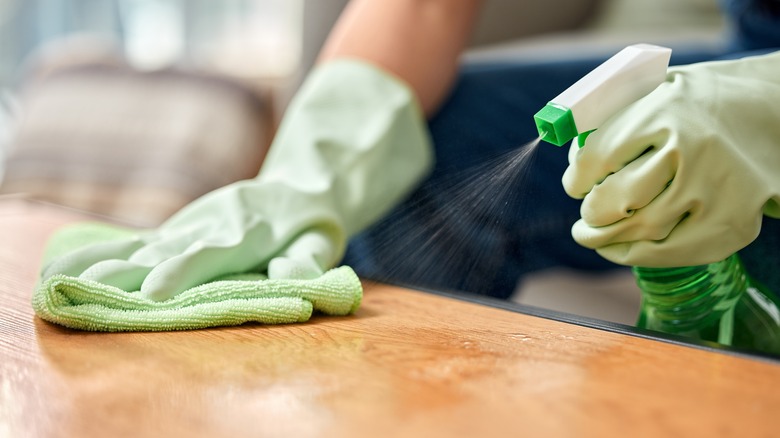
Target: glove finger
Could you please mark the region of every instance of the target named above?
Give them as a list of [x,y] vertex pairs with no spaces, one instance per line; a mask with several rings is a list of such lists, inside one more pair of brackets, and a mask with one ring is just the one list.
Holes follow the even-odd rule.
[[618,243],[598,248],[597,252],[603,257],[618,264],[648,267],[668,267],[701,265],[720,261],[741,249],[758,236],[761,224],[760,215],[752,228],[753,239],[745,239],[744,236],[726,231],[717,235],[703,234],[699,231],[702,227],[700,221],[691,216],[681,221],[669,234],[665,239],[657,241],[646,240]]
[[268,279],[310,279],[319,277],[326,270],[334,266],[339,256],[338,246],[334,244],[334,238],[319,230],[312,230],[298,237],[277,257],[271,260],[268,267]]
[[105,260],[91,266],[87,269],[78,277],[91,280],[107,285],[113,286],[126,291],[131,292],[140,290],[142,284],[145,278],[154,266],[143,265],[125,260]]
[[[222,235],[218,233],[211,233],[207,230],[204,230],[200,227],[191,226],[173,230],[166,231],[164,235],[147,244],[134,253],[128,260],[142,265],[155,266],[171,258],[179,255],[199,246],[206,246],[209,244],[207,236]],[[233,238],[239,240],[240,236]]]
[[269,262],[268,269],[268,279],[316,279],[325,272],[311,259],[296,259],[285,257],[276,257]]
[[[582,220],[577,221],[572,227],[571,233],[575,241],[582,246],[595,250],[619,243],[629,243],[641,240],[656,241],[660,241],[666,238],[676,226],[677,222],[673,222],[667,223],[665,227],[656,227],[651,230],[640,221],[634,221],[632,217],[613,224],[601,227],[592,227],[588,225]],[[684,216],[682,215],[678,217],[678,223]]]
[[723,193],[712,190],[700,191],[694,198],[687,191],[691,190],[690,184],[675,179],[665,191],[644,208],[637,210],[633,216],[604,227],[589,227],[581,220],[571,229],[576,241],[584,246],[596,249],[602,256],[614,262],[622,264],[653,267],[698,265],[721,260],[746,246],[759,235],[761,224],[760,207],[746,203],[723,205],[716,198]]
[[639,266],[658,267],[699,265],[720,261],[745,247],[758,237],[762,224],[762,214],[754,213],[750,216],[739,215],[735,223],[732,208],[739,212],[757,212],[759,208],[746,206],[732,206],[722,214],[715,210],[695,209],[672,230],[667,238],[657,244],[653,252],[645,242],[638,242],[638,247],[634,249],[636,262]]
[[610,175],[619,171],[628,164],[645,154],[651,147],[665,144],[668,136],[668,130],[662,129],[654,129],[650,126],[643,126],[642,121],[645,117],[637,110],[629,110],[588,136],[585,146],[579,148],[575,141],[572,145],[569,157],[570,164],[564,173],[562,180],[565,191],[573,198],[580,199],[586,196],[594,186],[602,182]]
[[664,191],[674,177],[675,165],[672,154],[665,151],[651,151],[634,160],[619,171],[609,176],[601,183],[595,186],[585,197],[582,203],[580,212],[583,220],[592,227],[599,227],[609,225],[631,216],[638,210],[650,204],[658,195]]
[[641,241],[659,241],[665,239],[679,223],[689,215],[692,205],[677,193],[677,186],[672,184],[658,196],[648,205],[635,211],[633,215],[606,226],[594,227],[587,224],[583,218],[577,221],[572,228],[572,235],[579,244],[588,248],[595,249],[618,243]]
[[115,241],[92,244],[72,251],[60,257],[54,258],[47,266],[42,269],[41,278],[46,279],[56,274],[62,274],[75,277],[79,276],[91,266],[102,261],[112,259],[127,259],[145,243],[138,237]]
[[211,240],[207,238],[197,240],[182,253],[169,258],[156,266],[148,275],[141,286],[141,291],[144,296],[157,301],[166,300],[189,288],[203,284],[225,275],[235,273],[244,273],[253,270],[261,270],[278,248],[268,245],[272,241],[270,225],[263,223],[249,229],[245,234],[234,239],[223,239]]

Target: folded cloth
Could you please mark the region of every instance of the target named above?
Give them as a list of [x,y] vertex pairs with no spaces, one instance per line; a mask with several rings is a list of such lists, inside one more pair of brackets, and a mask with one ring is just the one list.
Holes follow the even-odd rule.
[[[233,326],[252,321],[268,324],[306,322],[315,310],[330,315],[349,315],[358,309],[362,298],[362,285],[351,267],[343,266],[328,271],[317,278],[308,280],[290,279],[270,280],[260,273],[242,273],[226,276],[211,282],[191,288],[166,301],[154,301],[134,291],[127,291],[90,280],[58,274],[38,284],[34,292],[32,302],[36,314],[45,320],[71,328],[92,331],[162,331],[195,329],[218,326]],[[83,245],[125,237],[127,230],[98,223],[81,223],[64,229],[51,237],[43,261]]]

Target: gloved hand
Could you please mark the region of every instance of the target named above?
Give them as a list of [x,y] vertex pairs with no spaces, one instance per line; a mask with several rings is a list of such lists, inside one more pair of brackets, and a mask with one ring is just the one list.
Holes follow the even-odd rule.
[[605,258],[620,264],[651,267],[689,266],[719,261],[746,246],[759,235],[763,214],[780,218],[780,51],[772,54],[731,61],[710,62],[670,69],[665,83],[615,116],[588,137],[584,147],[573,144],[569,154],[569,166],[563,177],[563,185],[570,196],[583,199],[580,218],[571,229],[574,239],[583,246],[594,249]]
[[153,300],[166,300],[187,289],[226,275],[251,271],[267,273],[270,279],[291,278],[306,279],[316,277],[339,262],[345,249],[347,238],[376,220],[398,202],[426,173],[432,163],[432,152],[422,113],[411,91],[406,85],[375,67],[358,61],[339,60],[317,67],[291,102],[260,172],[255,179],[238,182],[205,195],[178,212],[157,229],[135,233],[130,237],[106,243],[90,244],[56,258],[42,269],[42,280],[59,273],[93,280],[128,291],[136,291]]

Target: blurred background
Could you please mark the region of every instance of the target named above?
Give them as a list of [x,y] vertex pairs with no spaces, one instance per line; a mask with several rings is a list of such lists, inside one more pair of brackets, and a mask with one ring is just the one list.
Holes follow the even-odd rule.
[[[308,70],[347,0],[0,0],[0,194],[31,197],[108,216],[139,226],[155,226],[184,205],[208,191],[256,174],[282,112]],[[640,42],[663,44],[678,50],[721,50],[728,30],[714,0],[489,0],[463,62],[488,62],[517,59],[608,55],[628,44]],[[522,302],[632,324],[639,298],[629,278],[600,279],[595,294],[566,295],[571,289],[582,289],[581,278],[568,272],[543,273],[520,284]]]

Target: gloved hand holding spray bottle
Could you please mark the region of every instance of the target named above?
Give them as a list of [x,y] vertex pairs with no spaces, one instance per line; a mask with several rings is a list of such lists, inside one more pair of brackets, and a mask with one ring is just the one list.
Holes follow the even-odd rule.
[[[780,217],[780,189],[774,176],[780,164],[780,145],[752,141],[746,145],[741,142],[758,130],[780,130],[780,110],[771,101],[780,91],[775,79],[780,68],[780,53],[743,61],[724,61],[667,70],[671,49],[641,43],[624,49],[565,90],[534,116],[541,139],[560,147],[573,139],[563,183],[568,195],[583,199],[581,218],[571,230],[577,242],[620,264],[632,265],[643,297],[637,326],[645,328],[760,352],[780,353],[780,300],[748,276],[736,252],[752,241],[760,230],[761,214]],[[768,95],[746,97],[740,94],[761,85]],[[729,117],[728,111],[736,111],[741,117]],[[769,132],[766,138],[780,138]],[[752,98],[757,104],[745,106]]]

